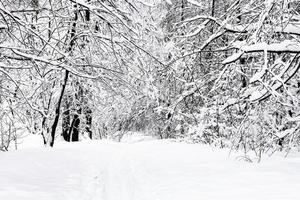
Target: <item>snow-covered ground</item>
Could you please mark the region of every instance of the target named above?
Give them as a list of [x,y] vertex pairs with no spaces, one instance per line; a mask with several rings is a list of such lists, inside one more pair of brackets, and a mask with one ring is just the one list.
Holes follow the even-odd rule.
[[261,163],[252,163],[238,160],[235,155],[228,156],[228,150],[222,150],[202,145],[178,143],[166,140],[148,140],[134,143],[116,143],[108,141],[88,141],[70,144],[58,143],[55,148],[28,148],[17,151],[4,153],[0,151],[0,200],[7,200],[217,200],[261,200],[300,200],[300,154],[290,154],[288,158],[276,155],[270,158],[264,158]]

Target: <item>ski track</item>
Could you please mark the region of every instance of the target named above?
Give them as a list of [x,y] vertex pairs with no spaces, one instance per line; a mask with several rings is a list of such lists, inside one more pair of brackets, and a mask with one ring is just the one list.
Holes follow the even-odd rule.
[[121,200],[195,200],[202,199],[206,200],[228,199],[233,200],[237,199],[290,200],[299,200],[300,196],[297,189],[300,188],[300,158],[299,153],[286,158],[279,156],[267,158],[261,164],[236,161],[234,156],[228,157],[228,151],[199,145],[178,144],[166,141],[152,141],[133,144],[106,142],[92,142],[60,145],[53,149],[33,149],[16,152],[0,153],[0,199],[11,200]]

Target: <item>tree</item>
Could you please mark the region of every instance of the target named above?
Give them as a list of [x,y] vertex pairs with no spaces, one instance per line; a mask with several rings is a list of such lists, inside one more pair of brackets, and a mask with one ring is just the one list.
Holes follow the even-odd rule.
[[297,40],[299,36],[299,7],[298,2],[277,0],[271,1],[214,1],[188,1],[173,1],[168,7],[168,12],[162,24],[167,34],[166,43],[172,45],[172,51],[170,51],[167,70],[157,76],[158,80],[163,77],[159,85],[161,91],[165,91],[166,97],[160,96],[165,104],[158,107],[172,120],[166,119],[173,129],[172,133],[176,133],[175,129],[178,125],[186,127],[184,137],[188,135],[195,140],[226,146],[233,144],[237,147],[241,147],[259,152],[280,143],[280,145],[298,143],[297,132],[299,128],[298,121],[294,119],[298,115],[298,86],[297,79],[299,71],[298,57],[299,47]]
[[[29,115],[35,115],[35,125],[44,138],[44,142],[53,146],[58,126],[60,125],[61,110],[64,106],[63,117],[63,135],[66,140],[78,141],[79,133],[86,131],[92,138],[92,119],[95,106],[93,101],[96,97],[91,91],[100,85],[111,92],[119,87],[126,88],[126,92],[138,92],[132,86],[137,80],[134,75],[145,70],[133,62],[137,61],[136,54],[149,56],[155,60],[154,56],[144,49],[145,42],[140,39],[138,34],[145,34],[137,31],[138,26],[145,30],[143,19],[134,18],[139,15],[137,6],[145,6],[138,1],[91,1],[53,0],[48,2],[32,1],[20,1],[13,5],[7,0],[1,6],[2,37],[6,37],[1,47],[3,57],[1,70],[16,87],[18,97],[27,104]],[[23,74],[23,78],[14,75],[19,73]],[[41,115],[41,120],[36,116]]]

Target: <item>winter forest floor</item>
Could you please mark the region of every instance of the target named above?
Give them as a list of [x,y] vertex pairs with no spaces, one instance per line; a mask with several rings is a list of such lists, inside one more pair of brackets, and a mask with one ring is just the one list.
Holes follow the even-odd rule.
[[279,200],[300,199],[300,153],[292,153],[286,158],[278,154],[271,157],[265,157],[261,163],[240,161],[235,153],[230,155],[228,150],[214,148],[197,144],[176,143],[168,140],[150,140],[133,143],[116,143],[108,141],[88,141],[70,144],[62,143],[57,143],[55,148],[31,148],[5,153],[0,152],[0,200],[7,200],[202,200],[213,200],[217,199],[244,200],[248,199],[255,200]]

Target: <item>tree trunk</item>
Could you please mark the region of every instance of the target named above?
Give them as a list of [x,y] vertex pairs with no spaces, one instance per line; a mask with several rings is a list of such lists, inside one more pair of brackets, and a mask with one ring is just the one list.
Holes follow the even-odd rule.
[[80,119],[78,114],[75,114],[73,118],[71,126],[69,130],[69,134],[70,140],[68,141],[76,142],[74,141],[79,141],[79,131]]
[[85,110],[86,120],[86,132],[87,132],[90,139],[92,139],[92,132],[91,128],[92,122],[92,110],[89,108],[87,108],[86,112]]
[[70,136],[69,132],[70,126],[70,96],[67,96],[64,101],[64,112],[62,114],[62,135],[65,141],[70,141]]
[[215,0],[212,0],[212,5],[211,12],[211,16],[214,17],[215,15]]
[[65,72],[65,75],[61,91],[59,98],[59,100],[56,107],[55,112],[55,118],[52,126],[51,133],[51,137],[50,146],[53,147],[54,143],[56,130],[58,123],[58,122],[60,115],[60,111],[62,99],[64,94],[68,79],[69,75],[69,71],[67,69]]
[[[85,100],[83,96],[81,97],[82,101],[82,103],[84,106],[83,113],[85,116],[86,123],[85,124],[85,130],[88,134],[89,138],[92,139],[92,132],[91,128],[92,124],[92,110],[89,105],[88,102],[89,97],[90,99],[90,95],[88,94],[92,94],[87,90],[89,89],[86,89],[82,91],[82,95],[85,95]],[[86,10],[85,15],[85,19],[88,25],[89,25],[90,19],[91,19],[91,15],[90,10]],[[90,1],[91,0],[87,0],[88,4]],[[89,42],[87,41],[86,41],[87,43]]]
[[[71,135],[72,133],[72,124],[70,124],[70,118],[71,100],[72,100],[70,96],[69,96],[64,100],[65,110],[63,113],[62,126],[62,135],[65,141],[66,141],[70,142],[72,139]],[[78,18],[77,4],[74,4],[74,19],[70,32],[70,42],[68,50],[70,52],[72,52],[72,50],[75,44],[75,39],[77,22]]]

